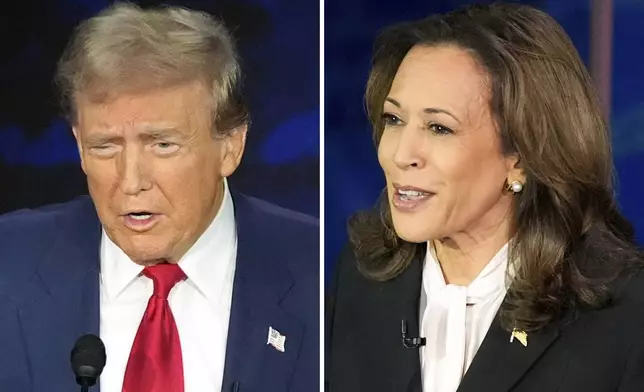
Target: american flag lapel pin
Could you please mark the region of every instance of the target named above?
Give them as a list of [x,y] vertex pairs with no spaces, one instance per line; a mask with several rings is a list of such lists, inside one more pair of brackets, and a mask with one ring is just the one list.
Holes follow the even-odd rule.
[[267,345],[271,345],[277,350],[281,352],[285,352],[285,344],[286,336],[283,335],[278,331],[270,326],[269,327]]
[[512,343],[515,338],[525,347],[527,347],[528,343],[528,338],[527,333],[521,330],[514,328],[511,335],[510,341]]

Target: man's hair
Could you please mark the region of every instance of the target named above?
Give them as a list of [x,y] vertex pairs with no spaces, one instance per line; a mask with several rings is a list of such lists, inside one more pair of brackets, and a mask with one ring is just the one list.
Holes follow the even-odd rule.
[[224,135],[249,122],[249,115],[241,94],[241,72],[234,43],[229,32],[224,25],[206,13],[174,7],[146,9],[127,3],[116,3],[78,26],[59,63],[56,81],[61,88],[65,113],[72,124],[77,122],[77,104],[79,97],[100,103],[107,102],[122,94],[135,93],[197,81],[203,82],[212,95],[213,135]]

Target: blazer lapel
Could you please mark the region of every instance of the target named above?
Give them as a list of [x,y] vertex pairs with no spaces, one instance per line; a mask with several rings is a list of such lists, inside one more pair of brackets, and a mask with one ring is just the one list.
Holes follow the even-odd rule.
[[[397,311],[393,312],[399,314],[401,322],[404,320],[407,324],[407,335],[410,337],[420,337],[419,318],[420,292],[422,285],[422,272],[424,256],[424,251],[419,256],[415,257],[411,264],[402,275],[402,281],[398,283],[402,301],[399,306]],[[399,331],[398,343],[402,349],[398,351],[399,355],[394,356],[391,363],[398,367],[398,371],[395,373],[400,375],[400,386],[405,387],[404,392],[421,392],[422,389],[420,359],[419,348],[405,348],[402,343],[401,334]]]
[[532,365],[559,336],[559,331],[556,325],[528,334],[527,346],[523,346],[517,339],[510,343],[511,333],[502,329],[498,317],[496,317],[463,379],[457,391],[462,392],[505,392],[511,390]]
[[[276,227],[267,227],[260,211],[243,195],[233,193],[238,236],[237,259],[227,345],[223,385],[222,391],[287,391],[290,380],[297,360],[304,331],[304,326],[281,306],[288,301],[288,290],[294,283],[291,273],[282,259],[283,252],[275,242],[270,240],[272,234],[280,229]],[[269,327],[285,337],[283,353],[268,343]]]
[[73,207],[77,209],[72,216],[67,215],[58,222],[59,231],[55,236],[47,257],[43,259],[36,272],[24,288],[25,297],[28,301],[18,309],[18,320],[23,331],[32,385],[32,390],[65,391],[78,387],[70,364],[70,352],[77,338],[86,333],[99,334],[99,271],[100,225],[92,204],[88,201]]
[[[365,346],[374,349],[368,354],[377,357],[386,356],[387,368],[391,369],[390,378],[392,386],[401,391],[410,392],[421,391],[419,348],[404,348],[401,337],[401,322],[405,321],[407,325],[407,336],[412,337],[419,337],[419,303],[422,275],[424,252],[420,252],[412,261],[406,270],[394,279],[384,283],[374,282],[375,286],[379,287],[378,294],[374,296],[374,306],[382,320],[378,319],[370,328],[380,328],[376,333],[379,337],[387,337],[379,344],[375,343]],[[378,338],[371,335],[374,340]]]

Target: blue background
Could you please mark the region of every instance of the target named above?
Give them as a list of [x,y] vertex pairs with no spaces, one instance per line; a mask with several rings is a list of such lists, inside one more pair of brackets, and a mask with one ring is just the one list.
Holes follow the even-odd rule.
[[[363,104],[364,86],[368,75],[372,45],[378,31],[387,25],[405,20],[419,19],[432,13],[448,11],[473,2],[452,0],[408,0],[395,2],[370,0],[325,0],[325,242],[325,271],[327,279],[341,248],[347,240],[346,220],[355,211],[373,206],[384,185]],[[619,185],[619,201],[624,213],[635,224],[640,242],[644,239],[644,100],[644,30],[641,25],[644,18],[644,0],[614,0],[613,62],[611,122]],[[552,0],[548,1],[521,1],[548,12],[564,26],[587,65],[590,57],[590,0]]]
[[[208,12],[221,17],[237,38],[246,78],[245,89],[253,121],[244,158],[239,169],[231,178],[231,184],[244,192],[315,216],[319,213],[319,0],[203,0],[199,1],[163,1],[164,4],[180,5]],[[52,81],[56,63],[75,25],[98,12],[113,2],[104,0],[30,0],[11,2],[11,7],[4,7],[0,16],[0,136],[0,213],[25,207],[33,207],[54,202],[61,202],[87,192],[84,176],[79,166],[77,150],[68,124],[60,117],[57,92]],[[143,6],[158,5],[160,1],[133,1]]]

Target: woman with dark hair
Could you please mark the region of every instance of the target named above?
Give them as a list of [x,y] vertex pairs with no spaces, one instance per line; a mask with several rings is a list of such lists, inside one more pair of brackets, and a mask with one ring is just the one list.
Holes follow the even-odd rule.
[[327,389],[331,392],[351,391],[498,392],[510,391],[610,392],[644,391],[644,279],[639,272],[643,262],[631,226],[618,210],[614,196],[610,135],[589,76],[570,39],[556,21],[544,13],[528,6],[499,4],[472,7],[389,28],[378,38],[366,94],[367,107],[387,188],[377,209],[357,214],[349,222],[350,243],[340,261],[327,303]]

